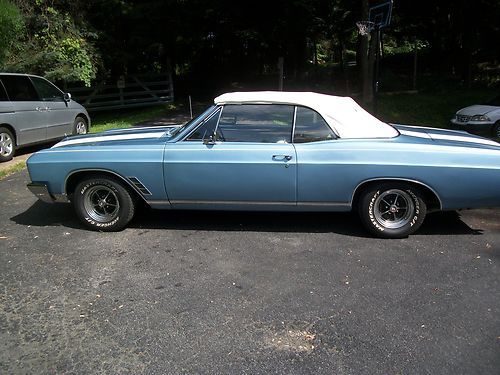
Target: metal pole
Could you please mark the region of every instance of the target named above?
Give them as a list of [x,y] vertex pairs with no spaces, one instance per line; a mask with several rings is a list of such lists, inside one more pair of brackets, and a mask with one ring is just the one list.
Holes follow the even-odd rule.
[[190,113],[191,119],[193,119],[193,115],[192,104],[191,96],[189,94],[189,103]]
[[376,32],[376,51],[375,68],[373,86],[373,91],[374,95],[373,102],[373,111],[376,116],[378,109],[378,102],[379,80],[380,62],[381,32],[380,27],[377,27]]

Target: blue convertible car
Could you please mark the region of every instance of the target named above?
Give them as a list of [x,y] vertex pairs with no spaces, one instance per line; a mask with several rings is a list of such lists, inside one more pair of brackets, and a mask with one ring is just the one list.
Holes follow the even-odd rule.
[[182,126],[127,129],[67,138],[49,149],[38,152],[28,159],[28,168],[32,182],[27,187],[44,202],[71,201],[79,218],[90,228],[103,231],[121,230],[132,219],[136,205],[141,200],[153,208],[174,209],[315,211],[342,211],[357,210],[365,227],[378,237],[397,238],[406,236],[419,229],[428,211],[500,206],[500,144],[462,132],[387,124],[373,117],[349,98],[302,92],[241,92],[225,94],[216,98],[213,105],[198,117]]

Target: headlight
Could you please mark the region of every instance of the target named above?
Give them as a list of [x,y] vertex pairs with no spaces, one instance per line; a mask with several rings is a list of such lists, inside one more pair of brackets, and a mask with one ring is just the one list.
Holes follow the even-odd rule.
[[475,115],[471,117],[471,121],[490,121],[490,120],[487,116],[483,115]]

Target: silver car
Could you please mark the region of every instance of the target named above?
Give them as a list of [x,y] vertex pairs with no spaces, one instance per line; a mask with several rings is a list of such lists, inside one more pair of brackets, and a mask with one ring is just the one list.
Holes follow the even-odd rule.
[[495,138],[500,138],[500,95],[483,104],[479,105],[473,105],[459,110],[451,120],[451,122],[455,129],[464,130],[470,133],[478,134],[487,136],[491,136]]
[[59,139],[72,134],[87,134],[90,124],[90,118],[84,107],[71,99],[71,95],[63,92],[48,80],[38,76],[23,74],[0,73],[0,162],[12,159],[16,149],[25,146]]

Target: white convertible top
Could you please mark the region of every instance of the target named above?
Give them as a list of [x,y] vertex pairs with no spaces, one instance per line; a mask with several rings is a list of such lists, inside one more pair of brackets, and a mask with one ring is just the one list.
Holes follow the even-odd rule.
[[350,97],[341,97],[309,92],[254,91],[256,92],[236,92],[224,94],[214,99],[215,104],[248,104],[252,103],[267,104],[287,104],[298,105],[308,107],[316,111],[321,114],[330,127],[342,138],[390,138],[398,136],[398,131],[391,126],[379,120],[367,112]]

